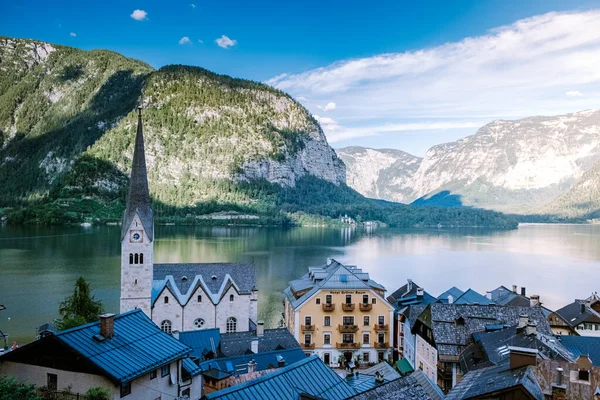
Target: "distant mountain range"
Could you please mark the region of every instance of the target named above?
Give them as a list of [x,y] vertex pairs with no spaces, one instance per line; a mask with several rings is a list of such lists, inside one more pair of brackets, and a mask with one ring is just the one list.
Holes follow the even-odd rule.
[[364,195],[376,198],[420,205],[481,207],[510,213],[545,215],[558,219],[570,218],[581,219],[595,218],[600,208],[598,197],[600,183],[600,111],[590,110],[552,117],[531,117],[513,121],[497,120],[482,127],[475,134],[453,142],[435,146],[428,150],[422,159],[397,150],[350,147],[336,150],[346,164],[348,184]]

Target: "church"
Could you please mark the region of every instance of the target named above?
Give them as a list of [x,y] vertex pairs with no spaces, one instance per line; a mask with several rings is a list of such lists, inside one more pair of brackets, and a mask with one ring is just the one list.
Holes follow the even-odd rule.
[[227,263],[154,264],[154,223],[150,200],[146,166],[142,122],[142,111],[141,106],[138,110],[138,124],[134,147],[133,160],[126,208],[123,217],[121,235],[121,286],[120,313],[138,308],[142,310],[165,332],[194,330],[212,328],[219,328],[221,332],[237,332],[254,330],[257,322],[257,301],[256,272],[253,264]]

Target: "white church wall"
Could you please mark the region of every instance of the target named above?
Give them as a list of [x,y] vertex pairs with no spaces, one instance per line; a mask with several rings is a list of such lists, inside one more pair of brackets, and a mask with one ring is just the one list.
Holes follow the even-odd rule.
[[[251,295],[239,295],[232,285],[226,292],[217,306],[217,327],[220,328],[221,332],[227,332],[227,322],[228,318],[233,317],[237,319],[237,327],[236,331],[247,331],[249,323],[251,304]],[[233,301],[230,301],[230,296],[233,295]]]
[[[172,326],[172,330],[176,330],[183,331],[183,309],[169,289],[165,287],[161,292],[156,301],[152,310],[152,319],[160,328],[162,322],[166,320],[171,321]],[[165,302],[165,297],[169,298],[166,304]]]
[[[184,313],[183,330],[186,331],[200,329],[194,325],[194,321],[200,318],[204,320],[204,325],[201,329],[217,328],[215,314],[216,309],[210,298],[200,285],[191,297],[189,301],[185,306]],[[198,296],[201,296],[201,301],[198,303]]]

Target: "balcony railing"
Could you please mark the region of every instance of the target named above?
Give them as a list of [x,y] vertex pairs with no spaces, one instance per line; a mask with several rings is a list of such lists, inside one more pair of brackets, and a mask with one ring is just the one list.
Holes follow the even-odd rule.
[[374,347],[377,348],[387,348],[389,347],[389,343],[387,342],[374,342]]
[[360,311],[367,312],[372,310],[372,304],[364,303],[360,303]]
[[341,333],[353,333],[359,330],[357,325],[338,325],[338,331]]
[[325,312],[331,312],[335,310],[335,304],[333,303],[326,303],[322,304],[322,310]]
[[387,324],[375,324],[374,327],[375,330],[380,331],[388,331],[389,329],[389,325]]
[[315,326],[313,325],[302,325],[301,327],[303,332],[304,331],[311,331],[311,332],[315,330]]
[[308,350],[313,349],[315,348],[315,344],[313,343],[308,343],[310,344],[304,343],[301,345],[302,349],[306,349]]
[[336,348],[341,349],[356,349],[360,348],[360,344],[358,343],[338,343],[340,342],[336,343]]
[[355,309],[355,304],[351,303],[343,303],[342,306],[342,310],[345,311],[354,311]]

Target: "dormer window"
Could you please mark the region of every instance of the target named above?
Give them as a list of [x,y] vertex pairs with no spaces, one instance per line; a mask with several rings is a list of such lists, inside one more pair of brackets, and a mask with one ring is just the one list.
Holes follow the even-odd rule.
[[218,280],[217,279],[217,276],[215,275],[214,275],[210,278],[214,281]]
[[455,324],[458,326],[464,326],[465,324],[465,319],[462,317],[458,317],[457,319],[456,317]]
[[188,280],[187,276],[184,276],[181,278],[182,282],[186,282]]

